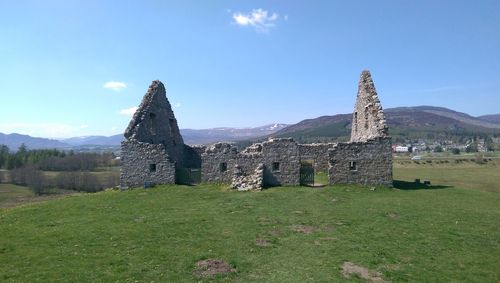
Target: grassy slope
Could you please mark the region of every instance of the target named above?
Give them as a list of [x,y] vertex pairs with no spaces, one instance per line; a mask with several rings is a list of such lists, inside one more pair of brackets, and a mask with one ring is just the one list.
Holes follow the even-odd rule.
[[[192,273],[196,261],[206,258],[219,258],[227,260],[237,268],[238,274],[222,276],[221,280],[289,282],[318,281],[337,281],[342,277],[340,267],[344,261],[351,261],[359,265],[382,272],[386,279],[394,281],[433,281],[496,282],[500,280],[498,265],[500,250],[500,209],[500,194],[452,188],[421,190],[378,189],[374,191],[365,188],[340,186],[317,189],[294,187],[273,188],[259,193],[228,192],[216,186],[185,187],[181,186],[163,186],[149,190],[113,191],[72,197],[0,211],[0,281],[127,281],[156,282],[197,280]],[[308,234],[293,231],[294,225],[313,226],[318,231]],[[264,238],[272,244],[268,248],[255,245],[256,238]]]

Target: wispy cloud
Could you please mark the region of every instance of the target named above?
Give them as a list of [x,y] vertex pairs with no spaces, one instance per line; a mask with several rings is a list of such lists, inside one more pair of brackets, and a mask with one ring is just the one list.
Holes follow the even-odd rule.
[[106,82],[103,86],[105,88],[110,89],[115,91],[119,91],[127,87],[126,83],[117,81],[108,81],[110,82]]
[[119,114],[129,116],[133,115],[136,111],[138,107],[130,107],[132,108],[123,109],[119,111]]
[[181,107],[181,103],[180,102],[176,102],[178,103],[174,104],[174,107],[178,108]]
[[276,13],[271,13],[265,10],[258,8],[260,9],[254,9],[249,13],[246,14],[238,12],[233,14],[232,17],[235,24],[242,26],[250,26],[255,28],[257,32],[261,32],[266,33],[270,31],[270,29],[276,26],[276,22],[280,16]]

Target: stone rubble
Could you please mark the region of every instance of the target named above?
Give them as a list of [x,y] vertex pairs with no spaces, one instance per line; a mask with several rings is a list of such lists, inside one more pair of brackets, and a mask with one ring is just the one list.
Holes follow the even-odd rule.
[[263,186],[264,174],[264,164],[260,163],[254,171],[253,174],[248,174],[250,175],[245,174],[240,165],[235,165],[233,176],[233,180],[230,186],[232,190],[233,189],[240,191],[245,191],[262,190]]

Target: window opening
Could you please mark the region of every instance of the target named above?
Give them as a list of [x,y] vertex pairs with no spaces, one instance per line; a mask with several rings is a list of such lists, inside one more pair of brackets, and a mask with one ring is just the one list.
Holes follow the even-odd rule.
[[227,163],[225,162],[221,162],[219,166],[220,172],[224,172],[227,171]]
[[149,113],[150,121],[150,125],[149,130],[151,135],[155,135],[156,133],[156,115],[153,113]]
[[272,171],[279,172],[280,170],[280,163],[278,162],[273,162],[272,167]]
[[349,170],[352,171],[356,171],[357,169],[357,163],[353,161],[350,161],[349,164]]
[[156,172],[156,164],[152,163],[154,164],[149,164],[149,171],[152,172]]

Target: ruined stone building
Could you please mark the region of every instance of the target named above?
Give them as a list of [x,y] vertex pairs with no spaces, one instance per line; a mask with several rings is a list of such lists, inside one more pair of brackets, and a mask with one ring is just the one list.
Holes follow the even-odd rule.
[[330,184],[392,185],[392,148],[385,117],[369,71],[364,70],[361,74],[352,122],[351,142],[339,143],[309,144],[298,144],[292,139],[270,139],[264,142],[254,144],[242,150],[229,143],[218,143],[208,146],[192,147],[184,144],[171,106],[167,99],[164,85],[159,81],[153,81],[125,132],[126,139],[121,146],[122,152],[121,187],[128,188],[158,184],[189,183],[199,182],[228,184],[240,190],[259,189],[268,186],[291,185],[299,185],[304,183],[304,172],[312,170],[328,173]]

